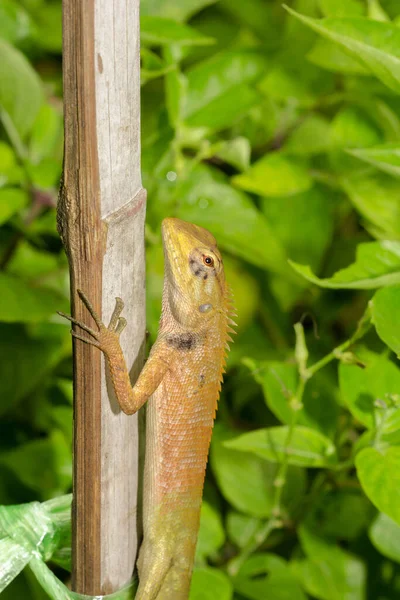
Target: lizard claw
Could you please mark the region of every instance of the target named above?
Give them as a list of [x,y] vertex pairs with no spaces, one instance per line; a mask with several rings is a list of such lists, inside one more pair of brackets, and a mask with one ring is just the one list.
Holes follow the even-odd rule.
[[120,335],[127,323],[125,318],[120,317],[124,304],[120,298],[116,298],[116,303],[108,329],[104,324],[94,309],[91,303],[83,291],[78,288],[77,293],[98,327],[98,332],[71,316],[59,311],[58,314],[89,334],[93,339],[87,338],[72,330],[71,333],[73,337],[98,348],[106,353],[110,346]]
[[78,334],[72,330],[71,329],[71,333],[73,337],[81,341],[90,344],[88,345],[92,345],[102,350],[102,346],[97,342],[88,338],[86,338]]
[[85,331],[90,335],[96,340],[98,340],[99,332],[94,331],[94,330],[67,314],[60,311],[56,312],[62,317],[68,320],[72,323],[76,325]]

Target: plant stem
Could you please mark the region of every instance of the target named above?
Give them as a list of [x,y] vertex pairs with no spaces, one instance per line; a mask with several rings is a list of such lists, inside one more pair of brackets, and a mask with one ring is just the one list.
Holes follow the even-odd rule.
[[[368,311],[361,320],[357,329],[351,338],[335,348],[327,355],[310,367],[307,367],[308,353],[304,335],[304,331],[301,323],[295,323],[296,343],[295,356],[298,367],[299,381],[295,395],[291,398],[290,403],[292,410],[292,417],[288,428],[282,460],[279,466],[274,482],[275,489],[273,497],[271,516],[264,525],[234,559],[231,560],[227,568],[229,575],[235,576],[249,556],[265,543],[272,531],[283,527],[282,514],[282,496],[289,465],[289,458],[288,449],[292,440],[299,414],[303,406],[302,402],[306,383],[312,378],[315,373],[335,359],[340,359],[343,352],[349,348],[354,342],[365,334],[369,327]],[[347,468],[352,465],[352,461],[347,461],[338,466],[338,470]]]

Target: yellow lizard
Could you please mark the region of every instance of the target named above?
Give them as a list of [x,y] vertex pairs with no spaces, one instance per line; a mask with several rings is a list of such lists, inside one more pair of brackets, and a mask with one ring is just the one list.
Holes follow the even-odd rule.
[[88,333],[94,339],[88,339],[72,331],[75,337],[98,347],[106,357],[117,399],[123,411],[128,414],[136,413],[148,398],[144,487],[144,537],[138,560],[139,586],[135,600],[188,600],[198,530],[204,478],[211,435],[221,384],[230,332],[233,332],[231,293],[226,283],[222,259],[213,236],[205,229],[174,218],[163,220],[162,233],[165,261],[164,287],[158,337],[152,348],[148,359],[136,383],[132,388],[119,340],[120,334],[127,322],[120,316],[123,306],[122,300],[117,298],[115,309],[107,329],[82,291],[78,292],[98,327],[96,331],[66,315],[69,320]]

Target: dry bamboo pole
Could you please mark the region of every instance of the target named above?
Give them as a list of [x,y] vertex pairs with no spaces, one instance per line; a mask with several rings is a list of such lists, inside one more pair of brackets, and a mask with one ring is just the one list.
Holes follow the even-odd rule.
[[[141,368],[145,336],[144,243],[145,193],[141,186],[140,167],[139,64],[139,0],[63,0],[63,62],[65,147],[63,180],[61,185],[58,218],[59,227],[70,262],[72,315],[92,326],[91,320],[75,292],[78,288],[85,291],[106,323],[110,317],[117,295],[125,300],[124,315],[129,322],[120,339],[133,377]],[[124,585],[131,578],[136,556],[136,523],[138,452],[137,418],[125,416],[119,409],[106,378],[103,359],[99,350],[78,341],[74,345],[74,483],[73,520],[73,585],[76,592],[93,595],[111,593]]]

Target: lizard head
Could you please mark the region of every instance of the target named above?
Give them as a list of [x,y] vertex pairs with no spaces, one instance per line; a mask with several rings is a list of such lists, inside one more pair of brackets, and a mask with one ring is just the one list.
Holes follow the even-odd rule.
[[224,302],[226,295],[226,285],[222,258],[215,239],[210,232],[196,225],[174,218],[165,218],[162,224],[162,231],[165,265],[165,284],[167,289],[169,309],[175,320],[185,327],[199,327],[208,320],[209,316],[224,309]]

